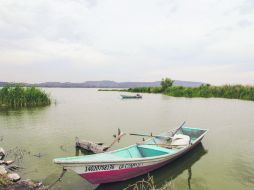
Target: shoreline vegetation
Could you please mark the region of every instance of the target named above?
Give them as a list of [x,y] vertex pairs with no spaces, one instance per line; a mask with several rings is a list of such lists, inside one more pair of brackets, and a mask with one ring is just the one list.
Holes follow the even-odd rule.
[[9,85],[5,86],[2,88],[0,88],[0,108],[3,107],[19,108],[30,107],[42,106],[46,106],[51,104],[51,100],[50,99],[49,94],[38,88],[34,87],[25,87],[18,84],[14,84],[16,85]]
[[124,89],[99,89],[99,91],[118,91],[123,92],[144,93],[159,93],[170,96],[177,97],[184,97],[191,98],[195,97],[208,98],[219,98],[236,99],[254,101],[254,86],[240,85],[230,85],[216,86],[212,86],[209,84],[205,84],[198,87],[189,87],[177,86],[173,86],[174,81],[168,78],[164,78],[166,79],[162,79],[160,87],[140,87]]

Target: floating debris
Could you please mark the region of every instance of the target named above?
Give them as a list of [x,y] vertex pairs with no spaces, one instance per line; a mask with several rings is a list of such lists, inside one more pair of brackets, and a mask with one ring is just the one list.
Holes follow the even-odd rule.
[[78,137],[74,138],[76,139],[76,147],[84,149],[90,151],[94,153],[100,153],[105,152],[109,149],[117,142],[119,143],[120,139],[126,134],[122,132],[121,131],[118,127],[118,133],[115,135],[113,135],[114,139],[114,141],[108,146],[104,145],[104,143],[100,142],[95,142],[84,140],[79,140],[79,138]]
[[2,164],[6,165],[10,165],[11,164],[15,162],[12,160],[4,161],[6,160],[0,160],[0,166]]
[[22,162],[25,155],[30,155],[30,151],[28,151],[25,149],[18,147],[16,147],[7,151],[6,152],[6,156],[7,156],[13,159],[14,160],[16,161],[14,162],[20,163]]
[[16,171],[20,169],[24,169],[24,168],[19,166],[13,165],[9,166],[6,166],[5,168],[10,171]]
[[37,153],[39,154],[32,155],[39,158],[40,158],[47,155],[48,154]]
[[60,148],[63,152],[67,152],[67,149],[63,146],[65,145],[61,145]]
[[76,137],[76,147],[84,149],[90,151],[94,153],[99,153],[104,152],[108,149],[110,148],[107,146],[101,145],[99,145],[104,143],[98,143],[90,141],[82,140],[78,140],[80,139]]

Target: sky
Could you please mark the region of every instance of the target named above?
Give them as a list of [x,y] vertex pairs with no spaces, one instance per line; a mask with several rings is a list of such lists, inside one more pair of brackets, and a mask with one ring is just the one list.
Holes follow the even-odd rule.
[[169,77],[175,80],[200,81],[218,85],[225,84],[249,84],[254,85],[254,0],[110,0],[0,0],[0,81],[31,82],[64,81],[75,82],[83,82],[89,80],[139,81],[157,81],[164,77]]

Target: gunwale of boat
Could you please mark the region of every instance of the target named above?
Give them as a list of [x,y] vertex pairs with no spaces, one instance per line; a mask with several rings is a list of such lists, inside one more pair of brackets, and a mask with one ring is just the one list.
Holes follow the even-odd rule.
[[[166,153],[161,155],[148,157],[130,158],[117,157],[120,159],[112,160],[97,160],[93,161],[87,160],[82,160],[82,157],[87,157],[86,155],[84,156],[80,156],[68,157],[69,160],[59,160],[64,158],[58,158],[54,159],[54,163],[61,165],[63,165],[66,167],[76,166],[91,165],[98,164],[96,165],[107,164],[115,164],[139,162],[146,163],[150,163],[154,161],[159,162],[157,161],[162,162],[171,158],[172,157],[173,158],[185,151],[193,146],[203,138],[208,131],[208,129],[204,129],[185,127],[181,127],[183,128],[187,128],[191,129],[202,130],[203,132],[199,137],[194,140],[192,144],[182,148],[176,150],[179,150],[173,153]],[[110,152],[100,153],[96,154],[96,156],[100,155],[104,155],[107,154],[115,156],[115,155],[111,154],[117,152],[124,150],[129,149],[132,147],[139,146],[136,144],[132,144],[132,145],[115,150],[109,151]],[[155,138],[155,137],[146,140],[145,142],[147,142]],[[71,160],[75,158],[80,160]],[[154,146],[158,146],[155,143]],[[94,155],[89,155],[92,156]]]

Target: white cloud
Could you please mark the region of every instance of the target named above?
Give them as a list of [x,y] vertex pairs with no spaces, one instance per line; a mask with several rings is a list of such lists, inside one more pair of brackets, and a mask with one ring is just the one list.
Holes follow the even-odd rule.
[[227,84],[239,84],[243,82],[246,84],[253,85],[254,77],[254,71],[248,71],[244,72],[240,70],[238,66],[234,65],[209,65],[205,66],[204,64],[197,64],[193,66],[191,66],[187,65],[183,67],[181,66],[175,66],[171,67],[161,70],[155,70],[150,73],[147,73],[147,78],[159,78],[162,74],[165,76],[172,76],[173,79],[186,80],[187,80],[191,78],[195,81],[203,81],[204,78],[206,78],[208,83],[209,82],[216,85]]
[[[77,81],[94,80],[109,79],[121,81],[126,80],[146,80],[158,80],[166,75],[179,79],[204,81],[218,83],[233,82],[254,83],[252,75],[254,68],[249,66],[254,62],[254,41],[253,37],[254,29],[254,3],[250,0],[197,0],[193,1],[185,0],[141,0],[137,1],[131,0],[39,0],[28,0],[24,1],[14,0],[1,0],[0,5],[0,80],[10,80],[33,81],[53,80],[66,81],[66,74],[68,74],[68,80]],[[5,74],[10,72],[10,65],[15,66],[20,65],[26,70],[31,70],[35,73],[33,77],[20,73],[20,68],[16,69],[17,74],[13,75],[16,68],[12,68],[11,75]],[[53,73],[43,79],[41,74],[36,74],[44,71],[49,70]],[[56,66],[60,67],[63,72],[58,72]],[[236,69],[226,69],[229,65]],[[61,67],[59,62],[67,66]],[[236,71],[240,69],[241,73]],[[132,73],[131,79],[129,73]]]

